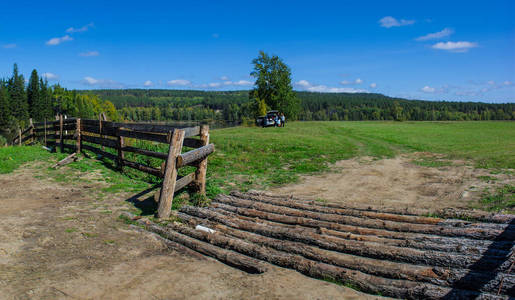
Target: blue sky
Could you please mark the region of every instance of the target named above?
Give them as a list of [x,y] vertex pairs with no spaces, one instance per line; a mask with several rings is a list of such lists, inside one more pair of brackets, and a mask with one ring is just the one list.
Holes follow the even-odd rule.
[[0,77],[10,76],[13,63],[17,62],[21,71],[27,76],[34,67],[51,81],[71,89],[116,88],[158,88],[224,90],[250,89],[253,81],[249,74],[252,68],[251,61],[261,50],[280,56],[292,69],[294,88],[298,90],[337,92],[373,92],[415,99],[502,102],[515,102],[515,1],[266,1],[85,1],[67,0],[63,1],[3,1],[0,12]]

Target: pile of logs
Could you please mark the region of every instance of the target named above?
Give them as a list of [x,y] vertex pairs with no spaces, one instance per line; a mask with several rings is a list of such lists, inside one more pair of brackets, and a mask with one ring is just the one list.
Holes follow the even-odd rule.
[[[208,209],[184,205],[174,216],[183,222],[172,222],[165,225],[155,224],[143,218],[136,220],[148,230],[156,233],[170,241],[250,273],[258,274],[266,271],[268,263],[295,270],[312,277],[349,284],[365,292],[398,298],[417,299],[467,299],[471,298],[492,299],[507,299],[515,296],[515,275],[511,274],[514,262],[515,216],[479,213],[460,212],[460,216],[472,221],[427,217],[412,211],[383,210],[372,208],[349,207],[337,204],[323,204],[312,201],[275,196],[257,192],[243,194],[235,192],[230,195],[219,195]],[[206,227],[213,230],[198,230]]]

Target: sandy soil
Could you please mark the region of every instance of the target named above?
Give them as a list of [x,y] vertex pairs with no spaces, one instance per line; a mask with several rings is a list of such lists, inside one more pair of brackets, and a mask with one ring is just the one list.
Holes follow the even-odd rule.
[[101,201],[94,198],[93,191],[99,186],[60,184],[46,179],[36,179],[37,169],[22,168],[11,174],[0,175],[0,246],[0,299],[311,299],[372,299],[377,297],[366,295],[348,288],[304,276],[294,271],[271,266],[269,271],[260,275],[250,275],[211,259],[200,259],[185,255],[168,248],[153,235],[133,230],[118,219],[119,213],[133,205],[124,201],[131,195],[117,195]]
[[[298,183],[269,190],[280,195],[293,195],[297,197],[315,199],[322,201],[338,202],[356,206],[368,205],[403,208],[407,207],[427,209],[433,209],[450,207],[463,208],[475,207],[485,188],[493,189],[506,184],[515,185],[515,179],[513,170],[508,170],[504,173],[494,174],[489,169],[475,169],[472,164],[464,161],[453,161],[445,160],[436,155],[429,153],[417,153],[403,155],[390,159],[375,160],[369,157],[364,157],[337,162],[333,167],[333,172],[314,176],[303,176]],[[430,159],[450,165],[439,167],[423,167],[412,162]]]

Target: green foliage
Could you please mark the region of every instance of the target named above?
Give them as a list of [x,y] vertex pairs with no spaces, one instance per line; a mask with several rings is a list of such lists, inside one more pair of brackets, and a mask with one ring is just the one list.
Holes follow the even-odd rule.
[[260,50],[259,56],[252,61],[254,68],[250,75],[256,78],[255,87],[250,93],[250,98],[258,102],[258,114],[262,116],[263,108],[261,101],[264,101],[266,105],[272,109],[282,112],[291,120],[296,120],[299,109],[299,101],[296,95],[293,91],[291,83],[291,69],[277,56],[271,56]]
[[8,125],[11,118],[11,110],[9,102],[9,97],[6,85],[3,81],[0,81],[0,127],[5,127]]
[[29,117],[28,104],[25,89],[25,81],[23,75],[19,74],[18,68],[17,64],[14,64],[12,77],[8,80],[8,86],[7,84],[10,101],[10,110],[13,117],[20,121],[22,125],[26,124]]

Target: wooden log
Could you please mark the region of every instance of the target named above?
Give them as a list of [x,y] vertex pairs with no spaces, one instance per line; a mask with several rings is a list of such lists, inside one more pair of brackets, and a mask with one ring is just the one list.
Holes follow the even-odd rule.
[[155,133],[141,132],[123,129],[120,129],[118,133],[121,136],[138,139],[157,142],[164,143],[168,143],[167,135],[163,134]]
[[82,147],[85,151],[86,150],[90,151],[96,154],[110,159],[114,161],[115,160],[117,159],[117,156],[111,153],[104,151],[99,148],[87,144],[83,144]]
[[[194,225],[203,225],[232,236],[266,247],[271,247],[277,250],[300,255],[306,258],[342,267],[360,271],[369,274],[388,278],[427,282],[437,285],[455,287],[483,292],[496,293],[503,278],[508,278],[504,282],[509,284],[502,287],[502,293],[508,293],[509,290],[515,287],[515,276],[501,273],[491,273],[473,272],[469,270],[413,265],[350,255],[322,249],[301,243],[267,237],[249,232],[240,230],[213,222],[208,221],[182,213],[176,215],[182,220]],[[478,285],[479,282],[484,282],[484,285]]]
[[322,204],[316,203],[307,203],[303,201],[292,200],[291,198],[285,197],[281,198],[268,196],[261,194],[234,192],[229,193],[233,196],[241,199],[257,201],[275,205],[324,213],[362,217],[400,222],[423,224],[429,224],[445,226],[475,228],[488,228],[502,230],[510,229],[509,227],[515,228],[515,227],[509,224],[489,223],[476,223],[460,220],[448,220],[439,218],[427,217],[415,215],[402,215],[372,211],[367,211],[344,208],[346,209],[328,207]]
[[341,215],[312,212],[311,211],[295,209],[287,207],[252,201],[237,198],[232,200],[230,196],[220,196],[218,201],[234,206],[254,208],[263,211],[313,219],[349,225],[353,225],[372,228],[384,229],[393,231],[408,232],[413,232],[429,234],[434,234],[455,237],[465,237],[475,239],[496,239],[501,236],[506,240],[515,240],[515,231],[506,231],[494,229],[478,228],[458,228],[443,226],[423,224],[404,223],[400,222],[386,221],[374,219],[367,219]]
[[30,142],[31,144],[34,143],[34,135],[35,137],[34,131],[34,127],[33,122],[31,117],[29,120],[29,130]]
[[47,145],[47,121],[45,117],[44,124],[44,144]]
[[154,223],[142,218],[136,221],[148,230],[154,232],[171,240],[198,252],[216,259],[231,266],[252,274],[259,274],[264,273],[267,269],[266,264],[263,262],[247,256],[242,255],[236,252],[220,248],[199,240],[177,232],[159,226]]
[[59,117],[59,139],[60,149],[61,153],[64,152],[63,134],[63,117],[61,114]]
[[65,158],[53,165],[52,168],[56,169],[67,164],[77,160],[77,154],[76,152],[69,155]]
[[[364,228],[306,218],[282,215],[272,213],[268,213],[257,210],[233,207],[229,205],[219,204],[215,201],[211,205],[232,212],[236,212],[249,217],[258,217],[264,220],[272,221],[273,225],[287,224],[296,225],[301,225],[317,229],[319,232],[346,239],[350,239],[362,241],[370,241],[390,245],[428,250],[446,251],[460,253],[464,253],[478,257],[482,255],[506,257],[515,247],[511,241],[498,240],[494,241],[489,241],[460,238],[452,238],[433,235],[428,235],[415,233],[395,232],[383,230]],[[381,237],[388,237],[393,239],[384,239]],[[356,233],[356,236],[350,233]]]
[[[147,231],[147,230],[138,226],[130,224],[129,228],[142,233],[150,235],[154,238],[160,241],[164,244],[170,249],[172,249],[182,254],[189,255],[187,256],[193,257],[199,260],[206,260],[206,257],[200,253],[193,250],[183,245],[163,237],[156,233],[151,231]],[[131,219],[135,220],[139,219],[139,217],[135,216]]]
[[214,144],[210,144],[200,148],[189,151],[180,155],[177,159],[177,168],[183,167],[189,165],[198,164],[200,169],[201,167],[201,162],[206,162],[202,166],[203,167],[202,172],[201,170],[202,175],[199,174],[198,180],[204,181],[205,177],[205,168],[207,168],[207,159],[206,161],[208,155],[214,152]]
[[18,145],[21,146],[22,144],[22,133],[20,128],[18,128]]
[[83,135],[82,137],[83,141],[84,141],[97,144],[100,145],[105,146],[116,149],[118,147],[118,143],[116,140],[92,136],[90,135]]
[[179,128],[174,126],[168,125],[163,125],[151,123],[126,123],[108,122],[104,122],[105,127],[118,128],[126,128],[135,131],[150,133],[165,133],[172,132],[178,129],[185,131],[185,137],[195,136],[200,134],[200,126]]
[[121,171],[123,171],[124,159],[124,153],[122,149],[124,146],[124,139],[122,136],[118,136],[117,139],[117,149],[118,153],[117,166]]
[[138,148],[129,146],[124,146],[122,149],[123,151],[136,153],[144,155],[161,159],[166,159],[168,156],[169,155],[165,153],[152,151]]
[[86,132],[88,133],[101,135],[101,137],[109,136],[116,137],[116,134],[115,129],[111,128],[104,128],[100,129],[99,126],[94,127],[89,125],[84,125],[83,123],[82,128],[82,132]]
[[79,118],[77,118],[76,123],[76,130],[75,135],[77,136],[76,147],[76,151],[79,155],[81,151],[82,142],[81,135],[81,119]]
[[179,190],[188,185],[193,181],[195,177],[195,173],[194,172],[177,179],[174,191],[175,192],[179,191]]
[[287,197],[281,198],[271,197],[267,197],[263,195],[249,194],[234,191],[229,194],[235,197],[242,199],[258,201],[270,204],[284,206],[292,208],[308,210],[317,212],[363,217],[401,222],[425,224],[438,224],[444,220],[440,218],[425,217],[409,215],[403,215],[384,213],[373,211],[367,211],[345,208],[334,208],[325,206],[320,204],[300,202],[291,199]]
[[202,218],[207,218],[225,225],[270,237],[302,242],[306,244],[313,245],[329,250],[366,257],[380,259],[384,259],[414,264],[426,264],[429,262],[434,266],[448,267],[465,269],[470,268],[477,270],[482,270],[489,271],[493,270],[504,271],[508,268],[509,263],[502,259],[475,257],[464,255],[432,251],[424,251],[416,249],[398,247],[383,245],[375,243],[340,239],[335,237],[321,235],[300,227],[296,228],[290,228],[278,226],[273,226],[260,224],[239,219],[232,214],[222,214],[219,209],[211,210],[188,206],[183,206],[180,210],[181,212]]
[[160,194],[157,215],[158,218],[168,218],[171,210],[173,197],[175,189],[177,176],[177,172],[176,161],[182,150],[182,145],[185,131],[181,130],[174,130],[170,143],[167,161],[166,160],[165,173],[163,183]]
[[[208,155],[214,151],[214,144],[210,144],[213,145],[211,152],[202,154],[203,158],[199,161],[197,169],[195,173],[195,179],[194,183],[197,190],[200,194],[205,195],[206,189],[206,177],[207,171]],[[203,145],[201,149],[205,147],[209,147],[209,125],[202,125],[200,128],[200,139]]]
[[170,229],[165,232],[177,232],[199,240],[205,241],[222,248],[235,251],[279,266],[293,269],[312,277],[325,279],[330,278],[343,283],[348,283],[358,286],[362,291],[400,298],[417,299],[421,298],[428,299],[437,299],[443,297],[447,294],[453,293],[462,297],[468,297],[477,296],[482,293],[466,290],[460,290],[437,286],[432,284],[415,282],[406,280],[394,280],[371,275],[358,271],[340,267],[329,264],[307,259],[301,256],[260,246],[237,238],[231,237],[216,233],[208,233],[190,228],[180,223],[171,223],[166,226]]
[[[146,165],[124,159],[123,159],[122,163],[124,165],[152,175],[157,177],[161,177],[161,173],[160,170]],[[114,155],[113,154],[113,159],[115,162],[118,158],[118,156]]]
[[[508,224],[509,223],[515,222],[515,215],[505,214],[490,213],[482,211],[465,210],[452,208],[447,208],[432,210],[419,209],[408,207],[404,208],[390,207],[377,207],[369,205],[359,206],[354,206],[350,207],[342,204],[329,202],[323,205],[326,206],[336,208],[361,210],[364,211],[371,211],[388,213],[406,215],[414,215],[423,216],[428,214],[437,215],[441,218],[450,218],[459,219],[474,220],[483,222],[502,223]],[[284,196],[274,195],[265,192],[250,190],[247,194],[264,195],[268,197],[284,198]],[[316,201],[291,196],[290,199],[312,204],[316,204]]]

